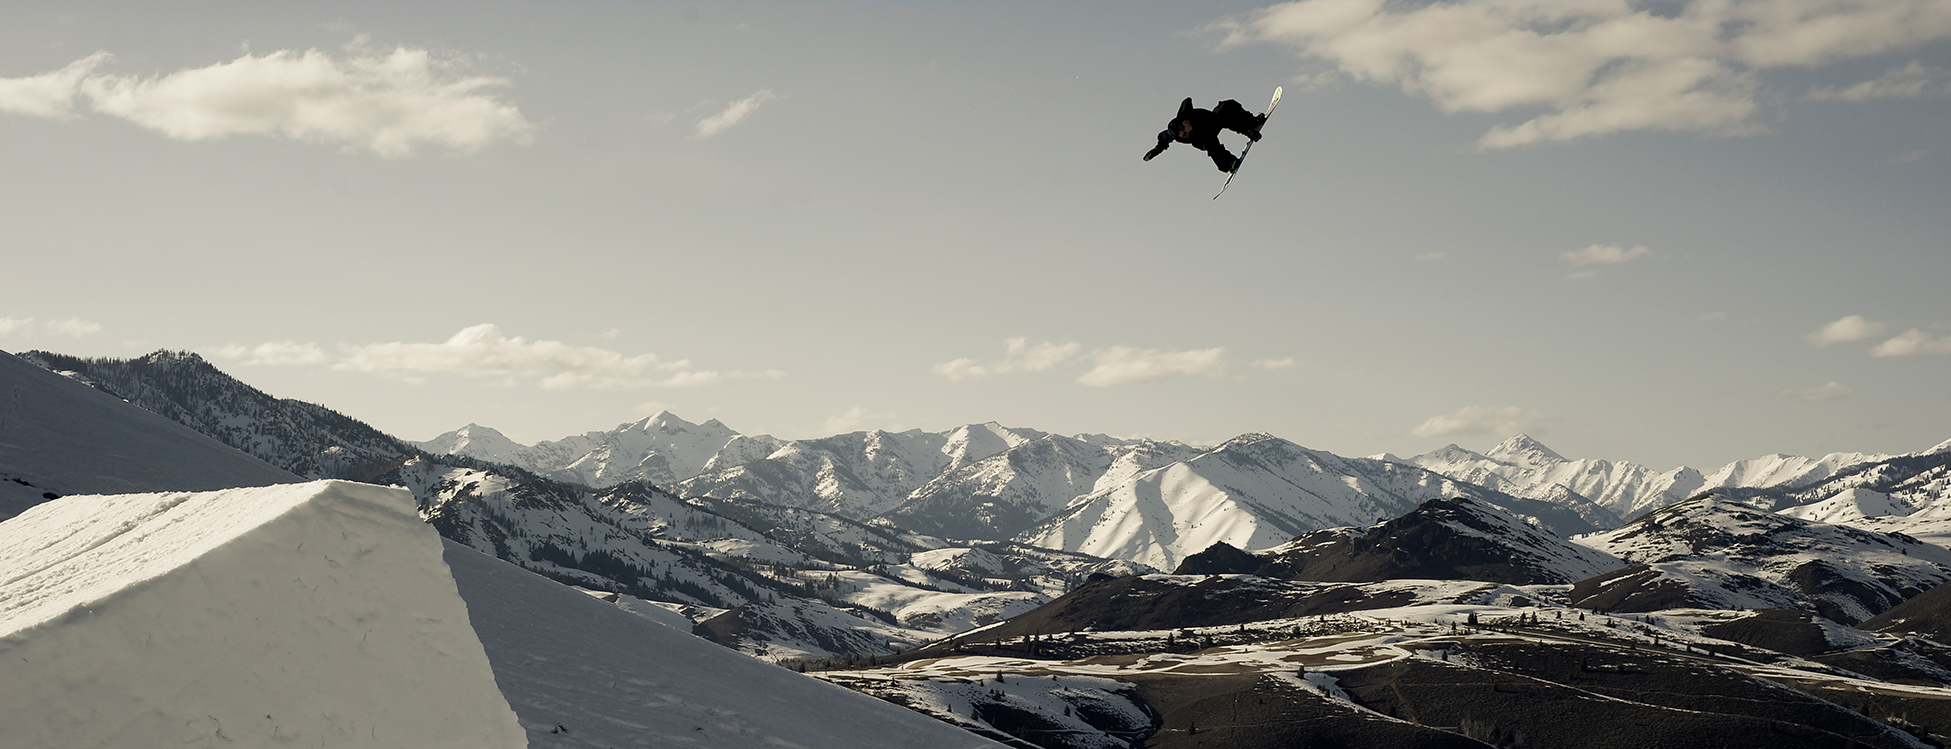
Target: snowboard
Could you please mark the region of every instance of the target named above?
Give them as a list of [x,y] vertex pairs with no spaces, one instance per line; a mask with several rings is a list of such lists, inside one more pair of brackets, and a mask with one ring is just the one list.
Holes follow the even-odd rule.
[[[1238,173],[1252,147],[1258,141],[1249,141],[1229,174],[1219,193],[1215,195],[1215,200],[1224,193]],[[1263,116],[1269,118],[1281,99],[1283,88],[1277,86],[1270,103]]]

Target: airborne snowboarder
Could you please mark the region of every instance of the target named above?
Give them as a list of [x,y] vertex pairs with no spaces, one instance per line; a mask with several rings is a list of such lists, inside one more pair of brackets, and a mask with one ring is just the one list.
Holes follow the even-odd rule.
[[1189,144],[1204,151],[1211,157],[1219,171],[1233,173],[1240,161],[1217,139],[1220,130],[1227,129],[1244,134],[1253,142],[1260,140],[1260,130],[1268,116],[1264,114],[1256,115],[1247,111],[1235,100],[1223,100],[1211,110],[1194,108],[1192,98],[1186,98],[1181,104],[1177,114],[1157,137],[1157,146],[1143,156],[1148,162],[1176,141]]

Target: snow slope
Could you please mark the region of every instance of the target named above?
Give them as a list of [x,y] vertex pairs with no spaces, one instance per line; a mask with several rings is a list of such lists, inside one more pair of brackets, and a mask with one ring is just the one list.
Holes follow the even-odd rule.
[[6,353],[0,351],[0,520],[46,500],[45,494],[110,494],[155,491],[192,491],[298,482],[300,477],[235,450],[189,428]]
[[644,747],[852,749],[858,747],[953,749],[999,746],[990,741],[894,705],[773,666],[654,622],[451,542],[445,555],[502,687],[535,747]]
[[525,747],[515,716],[499,691],[431,528],[418,521],[408,492],[346,482],[325,481],[214,492],[73,496],[42,504],[0,526],[0,720],[9,747],[270,746]]
[[1888,495],[1865,488],[1857,487],[1845,490],[1826,500],[1817,503],[1778,510],[1783,515],[1816,522],[1835,524],[1845,524],[1866,518],[1892,516],[1905,516],[1911,514],[1912,509],[1892,501]]

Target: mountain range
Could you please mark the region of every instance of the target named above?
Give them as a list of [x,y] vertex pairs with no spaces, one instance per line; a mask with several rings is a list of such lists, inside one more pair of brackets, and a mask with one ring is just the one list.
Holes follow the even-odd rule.
[[[1665,484],[1622,464],[1570,461],[1523,435],[1478,460],[1448,449],[1457,477],[1416,459],[1344,458],[1265,435],[1245,435],[1212,448],[980,425],[939,432],[862,432],[799,442],[747,436],[665,414],[587,437],[588,451],[534,468],[582,473],[545,475],[508,457],[526,449],[473,425],[440,445],[403,444],[325,408],[271,399],[182,354],[150,357],[152,370],[201,372],[198,388],[145,386],[216,434],[179,430],[167,448],[123,450],[124,425],[155,418],[107,392],[144,392],[141,377],[115,385],[80,368],[0,367],[0,391],[40,408],[33,420],[0,414],[0,473],[29,505],[98,471],[139,488],[171,467],[190,474],[231,461],[211,438],[260,448],[278,481],[297,481],[297,471],[355,471],[396,490],[448,543],[451,568],[469,605],[522,619],[485,617],[474,626],[532,745],[623,744],[655,734],[638,716],[666,713],[792,738],[748,719],[730,668],[684,668],[680,681],[624,677],[623,662],[654,670],[709,661],[673,640],[603,665],[598,630],[628,639],[644,634],[582,617],[551,620],[548,638],[531,636],[542,617],[587,603],[667,632],[683,631],[767,660],[820,671],[819,677],[1016,747],[1275,745],[1302,724],[1311,742],[1416,746],[1928,746],[1951,740],[1951,723],[1934,707],[1951,698],[1951,648],[1936,643],[1951,552],[1910,533],[1951,516],[1945,493],[1951,447],[1851,461],[1762,460],[1700,477],[1728,484],[1673,501],[1654,499],[1628,523],[1606,505]],[[664,697],[687,682],[713,694],[708,705]],[[509,561],[566,585],[517,582]],[[305,540],[300,525],[273,533],[282,550]],[[654,469],[698,474],[663,485],[647,478]],[[126,453],[144,460],[94,466],[94,455]],[[954,520],[989,535],[931,533]],[[580,655],[552,654],[550,641],[588,645]],[[615,685],[591,689],[561,666]],[[534,722],[574,715],[575,727]]]

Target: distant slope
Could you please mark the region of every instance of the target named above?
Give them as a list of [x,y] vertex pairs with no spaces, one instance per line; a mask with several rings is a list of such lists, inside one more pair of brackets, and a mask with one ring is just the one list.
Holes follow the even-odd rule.
[[1183,558],[1221,542],[1249,550],[1273,547],[1309,531],[1340,526],[1365,526],[1405,514],[1429,499],[1468,496],[1483,500],[1565,535],[1597,529],[1576,507],[1509,496],[1405,464],[1366,458],[1351,459],[1308,449],[1267,434],[1243,435],[1199,456],[1136,474],[1128,480],[1072,502],[1062,513],[1017,537],[1022,542],[1142,563],[1162,569],[1174,569]]
[[1265,554],[1267,562],[1256,574],[1284,579],[1370,582],[1397,579],[1471,580],[1519,585],[1572,583],[1626,566],[1624,562],[1602,551],[1568,542],[1484,502],[1463,497],[1452,499],[1432,499],[1406,515],[1374,526],[1361,534],[1326,533],[1327,538],[1315,542],[1310,535]]
[[1795,516],[1824,515],[1834,522],[1883,533],[1901,533],[1937,544],[1951,546],[1951,440],[1923,451],[1854,465],[1822,481],[1802,487],[1769,489],[1741,494],[1743,500]]
[[207,490],[297,482],[300,477],[224,445],[189,428],[0,351],[0,520],[10,517],[55,495]]
[[1636,564],[1630,568],[1579,583],[1570,594],[1575,605],[1613,611],[1647,611],[1668,608],[1802,608],[1847,625],[1862,621],[1951,578],[1951,550],[1904,536],[1808,521],[1766,511],[1714,493],[1651,512],[1620,529],[1575,540]]
[[1780,454],[1728,464],[1710,474],[1685,466],[1662,472],[1638,464],[1592,459],[1568,459],[1528,435],[1516,434],[1483,455],[1452,445],[1412,458],[1408,462],[1463,480],[1478,483],[1518,496],[1545,499],[1570,490],[1620,516],[1622,521],[1711,489],[1802,485],[1823,479],[1851,465],[1884,457],[1857,453],[1837,453],[1815,459]]
[[346,478],[364,481],[383,471],[410,450],[405,444],[359,421],[318,405],[269,395],[222,372],[194,353],[159,351],[133,360],[87,359],[34,350],[21,358],[72,376],[99,389],[305,478]]
[[463,427],[440,435],[431,440],[410,443],[415,447],[431,455],[438,456],[457,455],[470,458],[500,463],[517,464],[510,458],[525,447],[494,429],[471,423]]

